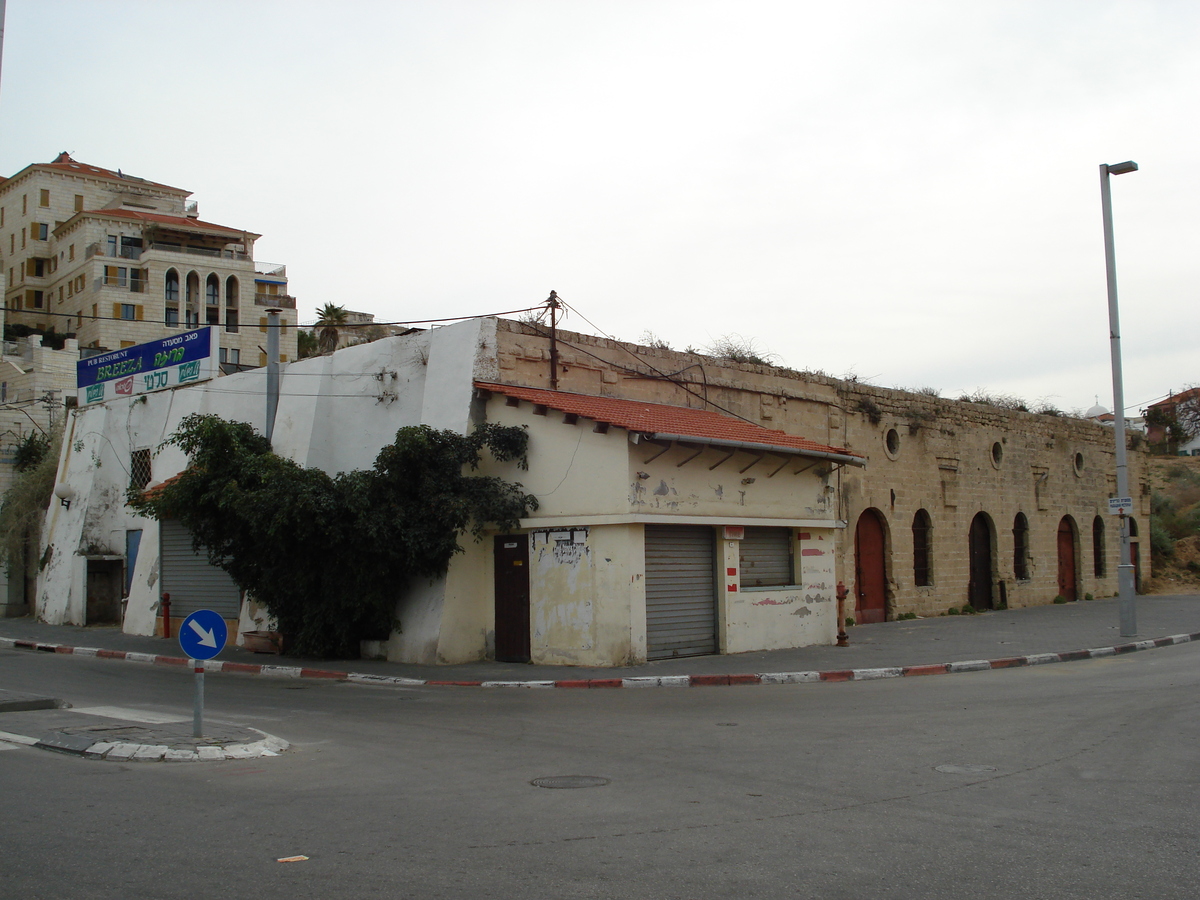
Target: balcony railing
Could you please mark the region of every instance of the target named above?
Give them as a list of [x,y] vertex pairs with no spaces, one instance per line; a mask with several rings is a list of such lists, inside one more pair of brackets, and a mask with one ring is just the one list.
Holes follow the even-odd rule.
[[259,261],[255,263],[255,270],[257,274],[281,277],[286,279],[286,265]]
[[241,261],[252,261],[251,256],[242,252],[225,249],[197,247],[171,243],[151,242],[143,248],[129,247],[119,247],[115,255],[108,253],[108,248],[97,241],[87,246],[85,253],[85,259],[97,256],[110,256],[114,258],[138,259],[147,251],[163,252],[202,256],[217,259],[231,259]]
[[147,281],[142,279],[124,278],[117,276],[103,276],[99,281],[104,287],[127,288],[130,292],[143,293],[147,291]]
[[273,294],[255,293],[255,303],[257,306],[296,309],[296,298],[290,295],[280,294]]

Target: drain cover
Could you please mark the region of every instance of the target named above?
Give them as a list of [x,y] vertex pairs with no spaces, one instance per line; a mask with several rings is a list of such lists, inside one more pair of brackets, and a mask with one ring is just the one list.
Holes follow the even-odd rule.
[[546,788],[560,789],[581,788],[603,786],[610,783],[610,779],[597,776],[566,775],[562,776],[550,776],[535,778],[530,783],[535,786]]
[[987,765],[973,764],[958,765],[954,764],[938,765],[934,770],[945,774],[970,775],[974,775],[997,771],[996,767]]

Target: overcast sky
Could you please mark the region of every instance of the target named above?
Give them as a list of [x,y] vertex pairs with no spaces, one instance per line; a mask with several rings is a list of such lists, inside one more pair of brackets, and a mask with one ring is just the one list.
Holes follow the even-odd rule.
[[[393,321],[485,314],[540,304],[552,289],[607,334],[635,341],[648,330],[678,349],[737,333],[790,366],[955,396],[983,389],[1069,409],[1112,404],[1098,165],[1134,159],[1142,170],[1112,180],[1127,402],[1130,412],[1200,377],[1200,3],[1081,0],[910,2],[587,2],[415,2],[220,0],[8,0],[0,100],[0,171],[7,175],[66,150],[79,160],[190,189],[204,219],[262,233],[257,258],[286,264],[303,322],[327,301]],[[565,327],[593,332],[579,316],[569,316]]]

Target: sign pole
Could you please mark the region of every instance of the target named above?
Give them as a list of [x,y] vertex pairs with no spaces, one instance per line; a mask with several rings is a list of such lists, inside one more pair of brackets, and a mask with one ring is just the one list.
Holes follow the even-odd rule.
[[194,612],[185,619],[179,630],[179,643],[186,654],[194,673],[193,737],[202,738],[204,695],[204,660],[214,658],[224,647],[228,636],[227,627],[222,617],[214,611],[202,609]]
[[202,738],[204,699],[204,667],[201,661],[192,659],[188,662],[193,666],[194,677],[193,737]]

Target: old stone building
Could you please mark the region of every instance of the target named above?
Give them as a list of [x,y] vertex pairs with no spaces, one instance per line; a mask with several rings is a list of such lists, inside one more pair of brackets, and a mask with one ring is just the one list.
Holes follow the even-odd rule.
[[[723,410],[753,422],[866,455],[867,466],[838,468],[839,517],[846,529],[838,548],[838,575],[853,591],[856,621],[871,622],[906,614],[935,615],[967,605],[982,609],[1046,604],[1059,595],[1069,599],[1115,595],[1119,543],[1117,520],[1107,514],[1107,499],[1115,494],[1113,430],[1087,420],[1039,414],[885,388],[766,365],[742,363],[560,331],[556,334],[559,390]],[[549,382],[550,335],[545,326],[500,321],[498,331],[499,381],[544,388]],[[1148,521],[1150,497],[1140,452],[1130,452],[1130,477],[1141,512],[1133,521],[1135,562],[1142,576],[1149,574],[1149,553],[1137,546],[1139,526]]]

